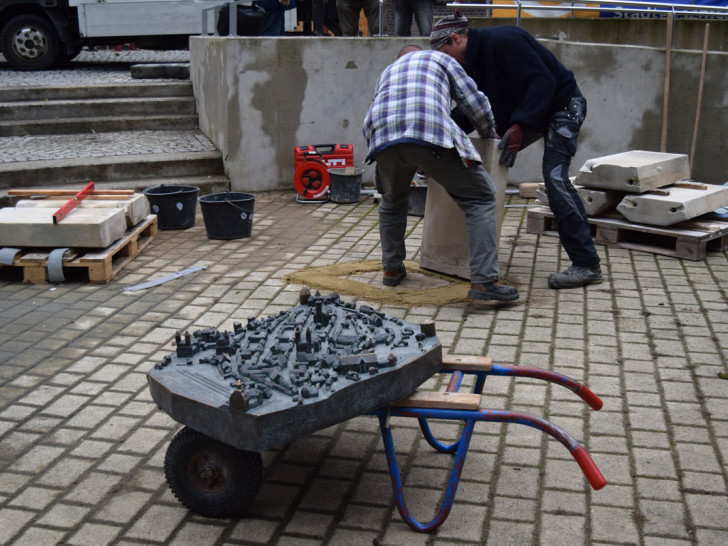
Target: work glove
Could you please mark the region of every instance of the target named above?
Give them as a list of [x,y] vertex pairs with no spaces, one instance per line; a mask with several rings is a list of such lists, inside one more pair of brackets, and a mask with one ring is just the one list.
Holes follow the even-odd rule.
[[523,131],[519,124],[513,124],[505,133],[499,143],[498,148],[502,150],[499,162],[508,168],[512,167],[514,165],[517,153],[521,149],[523,136]]

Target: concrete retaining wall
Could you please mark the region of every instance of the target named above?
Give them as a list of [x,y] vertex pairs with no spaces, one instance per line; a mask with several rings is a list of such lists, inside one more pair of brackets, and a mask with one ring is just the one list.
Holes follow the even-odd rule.
[[[231,38],[203,36],[190,38],[191,77],[200,117],[200,127],[222,152],[234,191],[260,191],[292,188],[295,146],[309,144],[346,143],[354,145],[356,165],[360,166],[367,152],[361,128],[379,74],[394,59],[398,50],[407,43],[427,44],[420,38]],[[600,45],[544,40],[546,44],[575,74],[588,103],[588,113],[572,169],[573,175],[586,159],[636,149],[659,151],[662,127],[665,68],[665,49],[647,47]],[[728,179],[728,143],[724,129],[728,124],[728,53],[712,52],[708,56],[693,178],[702,182],[722,183]],[[690,154],[698,93],[701,50],[672,50],[672,57],[667,152]],[[542,145],[538,142],[520,154],[508,180],[514,183],[539,180]],[[366,166],[363,182],[373,182],[374,166]]]

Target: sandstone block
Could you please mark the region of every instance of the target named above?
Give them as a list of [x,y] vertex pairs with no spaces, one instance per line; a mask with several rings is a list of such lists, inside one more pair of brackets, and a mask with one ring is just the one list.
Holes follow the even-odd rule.
[[690,177],[689,157],[684,154],[673,154],[645,151],[631,151],[588,160],[580,169],[575,180],[576,184],[590,188],[622,191],[632,193],[643,193],[652,189],[667,186]]
[[637,195],[626,195],[616,209],[626,218],[632,222],[663,226],[667,226],[691,219],[719,208],[728,205],[728,187],[724,186],[700,185],[682,184],[663,189],[657,193],[648,193]]
[[76,208],[58,224],[53,224],[53,215],[56,209],[48,208],[2,208],[0,212],[0,246],[21,247],[40,247],[49,248],[66,247],[89,248],[105,248],[124,235],[127,226],[123,209],[112,209]]
[[[100,200],[86,199],[80,202],[77,207],[84,208],[107,209],[123,209],[126,217],[127,227],[132,227],[144,220],[150,212],[150,208],[147,198],[142,194],[132,195],[129,199],[119,200]],[[25,199],[17,202],[16,208],[50,208],[58,211],[68,200],[46,199],[37,200],[33,199]]]

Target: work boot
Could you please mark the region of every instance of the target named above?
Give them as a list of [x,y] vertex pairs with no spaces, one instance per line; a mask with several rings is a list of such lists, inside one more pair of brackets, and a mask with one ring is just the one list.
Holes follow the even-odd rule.
[[512,286],[502,285],[492,281],[487,283],[475,283],[471,284],[471,288],[468,293],[468,298],[472,299],[483,300],[514,301],[518,299],[519,295],[517,289]]
[[399,285],[401,281],[406,275],[406,270],[404,264],[401,264],[400,268],[395,271],[383,271],[383,285],[388,286],[394,287]]
[[549,275],[548,280],[548,286],[553,289],[575,288],[591,284],[600,284],[603,280],[602,273],[598,263],[591,266],[577,266],[573,265],[563,272]]

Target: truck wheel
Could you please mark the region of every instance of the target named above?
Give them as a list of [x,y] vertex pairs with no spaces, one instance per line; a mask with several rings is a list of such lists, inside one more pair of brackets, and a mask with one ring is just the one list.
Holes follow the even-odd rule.
[[262,458],[259,453],[239,450],[186,427],[176,433],[167,450],[164,463],[166,480],[175,497],[187,508],[203,516],[214,518],[234,518],[242,516],[252,503],[262,484],[263,470]]
[[6,24],[3,31],[2,51],[9,64],[19,70],[43,70],[54,66],[58,60],[61,51],[59,38],[50,23],[40,16],[32,14],[23,14],[15,17]]

